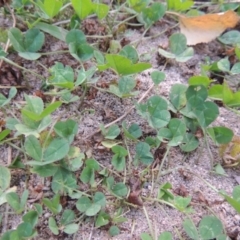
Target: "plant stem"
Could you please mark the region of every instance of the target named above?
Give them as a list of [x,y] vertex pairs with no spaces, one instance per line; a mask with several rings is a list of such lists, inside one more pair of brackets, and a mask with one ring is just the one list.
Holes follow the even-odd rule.
[[147,220],[148,225],[151,235],[153,238],[154,240],[154,234],[151,222],[150,221],[147,211],[145,207],[146,206],[143,206],[143,210]]
[[157,181],[158,181],[161,175],[162,168],[164,164],[168,154],[171,147],[169,146],[167,146],[167,148],[163,158],[161,162],[161,165],[160,165],[157,177]]

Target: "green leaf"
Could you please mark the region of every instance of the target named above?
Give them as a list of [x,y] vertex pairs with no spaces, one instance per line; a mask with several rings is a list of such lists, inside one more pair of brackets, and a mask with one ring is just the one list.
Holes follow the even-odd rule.
[[189,86],[186,92],[186,95],[187,101],[191,106],[191,107],[195,109],[196,108],[202,105],[203,103],[207,98],[208,94],[207,89],[202,85],[198,85],[200,86]]
[[174,204],[176,208],[180,211],[184,212],[187,208],[191,201],[191,197],[186,197],[176,196],[174,199]]
[[93,55],[93,53],[94,49],[88,44],[83,44],[79,45],[75,43],[70,43],[69,46],[69,50],[71,55],[76,59],[81,61],[85,61],[90,59]]
[[28,60],[36,60],[42,56],[40,53],[25,52],[20,52],[22,53],[19,52],[18,54],[19,56]]
[[191,239],[198,240],[199,240],[199,237],[197,229],[192,220],[189,219],[185,219],[187,220],[184,220],[183,225],[183,227],[186,232],[189,238],[190,237]]
[[148,120],[149,125],[154,128],[159,128],[163,127],[167,125],[171,117],[169,111],[167,111],[168,105],[167,101],[161,97],[157,96],[153,96],[151,97],[150,97],[146,104],[141,104],[137,106],[138,113]]
[[231,71],[231,74],[235,75],[236,74],[240,74],[240,62],[236,62],[238,63],[235,63],[231,69],[230,73]]
[[232,130],[228,128],[224,127],[210,127],[212,128],[207,128],[207,131],[209,135],[210,135],[213,140],[214,141],[219,144],[224,144],[229,143],[232,139],[233,135],[234,135]]
[[169,41],[170,53],[162,49],[159,49],[159,54],[160,54],[167,58],[174,58],[179,62],[185,62],[187,61],[193,56],[194,52],[193,48],[191,47],[187,47],[187,42],[186,38],[183,34],[179,33],[176,33],[170,36]]
[[41,204],[35,203],[34,206],[35,210],[36,209],[38,216],[42,216],[43,211],[42,206]]
[[102,207],[105,207],[106,203],[106,199],[105,195],[101,192],[96,192],[93,198],[93,202],[96,204],[98,204]]
[[120,156],[117,154],[116,154],[112,157],[112,161],[111,162],[114,167],[117,171],[123,171],[125,167],[125,161],[126,161],[125,157]]
[[240,203],[240,185],[234,187],[232,195],[235,200]]
[[234,45],[240,43],[240,35],[239,31],[235,30],[231,30],[233,31],[229,31],[225,33],[218,38],[219,41],[225,44],[229,44]]
[[62,6],[63,5],[62,0],[44,0],[43,6],[44,8],[44,10],[48,16],[52,18],[58,14]]
[[190,0],[184,0],[186,1],[178,0],[167,0],[167,5],[169,10],[172,9],[170,10],[181,11],[185,11],[191,8],[194,3],[194,1]]
[[66,36],[66,42],[67,44],[74,43],[78,45],[87,43],[86,38],[84,34],[81,30],[75,29],[71,29],[73,30],[70,30]]
[[102,211],[97,215],[97,218],[95,222],[95,227],[99,228],[100,227],[107,225],[109,222],[110,218],[109,214],[106,213]]
[[182,84],[175,84],[171,87],[170,94],[170,100],[174,107],[178,110],[182,108],[182,107],[186,105],[186,94],[187,86],[186,86]]
[[75,215],[74,211],[70,210],[71,209],[68,209],[64,210],[64,211],[62,215],[61,220],[62,221],[60,221],[62,225],[66,225],[70,223],[75,219]]
[[25,206],[29,195],[29,191],[25,189],[20,199],[20,208],[24,209]]
[[166,78],[166,76],[164,72],[157,71],[153,71],[151,74],[152,82],[153,80],[154,84],[158,85],[159,84]]
[[81,199],[80,197],[76,203],[76,205],[77,209],[81,212],[84,212],[90,207],[92,203],[90,199],[88,197],[84,196],[81,197]]
[[54,193],[59,193],[66,194],[66,193],[70,195],[72,194],[74,190],[78,189],[77,182],[75,175],[72,174],[72,172],[64,168],[58,168],[58,169],[54,176],[53,177],[51,186]]
[[24,42],[24,38],[21,31],[17,28],[11,28],[8,32],[8,36],[15,50],[19,52],[24,52],[25,50]]
[[[44,43],[45,39],[44,33],[40,32],[40,30],[36,28],[32,28],[34,29],[30,29],[25,33],[24,46],[25,50],[23,52],[35,52],[39,51],[42,47]],[[19,51],[21,52],[23,51]]]
[[206,87],[207,88],[211,83],[212,82],[208,77],[204,76],[193,76],[189,78],[188,83],[190,85],[202,85]]
[[19,195],[18,197],[17,193],[13,192],[11,192],[7,194],[6,197],[8,203],[17,213],[21,213],[23,209],[21,209]]
[[107,15],[109,11],[109,6],[105,4],[99,3],[93,3],[92,7],[94,12],[95,12],[98,18],[101,19],[105,18]]
[[116,226],[111,226],[109,230],[110,237],[111,235],[112,237],[118,235],[120,232],[119,228]]
[[110,139],[115,139],[120,133],[120,128],[115,124],[111,126],[110,126],[107,131],[105,135],[104,133],[105,138]]
[[172,240],[173,238],[172,233],[170,232],[164,231],[166,232],[161,233],[158,238],[158,240]]
[[35,24],[35,28],[37,28],[45,32],[58,39],[62,41],[65,41],[67,33],[69,32],[63,28],[56,26],[54,26],[54,25],[41,22],[39,22]]
[[184,136],[184,138],[181,145],[180,146],[181,150],[185,152],[190,152],[194,150],[199,146],[199,142],[197,138],[192,134],[190,133],[186,133]]
[[122,75],[128,75],[138,73],[150,68],[151,66],[151,64],[147,63],[138,63],[134,64],[126,57],[118,55],[110,54],[108,54],[105,56],[106,60],[106,64],[104,65],[98,65],[98,69],[101,71],[103,71],[109,68],[110,68],[116,71],[117,74]]
[[183,121],[180,120],[175,118],[172,118],[169,122],[168,127],[170,130],[172,134],[172,137],[168,144],[170,146],[178,146],[183,140],[186,130],[186,126]]
[[158,3],[154,3],[149,7],[147,7],[142,10],[142,16],[143,20],[145,23],[146,27],[148,27],[150,26],[157,21],[163,17],[165,13],[166,9],[165,5],[157,2]]
[[48,226],[53,233],[53,234],[58,235],[59,234],[59,230],[56,222],[54,218],[52,217],[50,217],[48,221]]
[[44,104],[41,98],[35,96],[31,96],[25,95],[25,99],[27,103],[27,105],[23,108],[26,110],[27,110],[36,114],[41,114],[44,108]]
[[43,200],[43,202],[53,214],[57,214],[61,212],[62,208],[61,204],[60,203],[60,195],[58,194],[56,194],[51,200],[47,198],[43,198],[42,202]]
[[26,138],[24,146],[26,151],[28,155],[32,157],[34,160],[38,161],[42,161],[43,150],[42,149],[41,145],[39,141],[35,136],[31,135]]
[[182,54],[186,49],[187,47],[187,42],[186,38],[183,34],[179,33],[175,33],[171,35],[169,39],[169,45],[171,53],[175,54],[176,55]]
[[198,110],[197,108],[194,112],[196,115],[200,125],[204,128],[208,126],[216,119],[219,114],[219,110],[218,107],[215,103],[209,101],[202,103],[201,107],[200,105]]
[[67,140],[65,139],[54,139],[49,145],[45,151],[43,159],[44,157],[45,164],[51,163],[59,160],[65,157],[67,154],[69,150],[69,144]]
[[68,119],[69,120],[57,122],[54,127],[54,130],[60,137],[65,138],[69,141],[69,144],[71,144],[73,140],[75,135],[76,135],[78,130],[78,126],[76,122],[74,120]]
[[146,233],[141,233],[140,238],[141,236],[141,240],[153,240],[153,239],[150,234]]
[[240,202],[233,198],[232,198],[225,194],[221,192],[220,193],[223,197],[224,195],[224,197],[231,206],[239,213],[240,213]]
[[2,47],[0,47],[0,58],[3,57],[5,57],[7,55],[5,51],[4,51]]
[[[94,57],[96,58],[97,64],[102,65],[104,65],[105,61],[104,56],[100,51],[95,50],[94,53]],[[120,55],[120,52],[119,53]]]
[[150,147],[147,143],[143,142],[139,142],[136,146],[136,157],[144,164],[148,165],[152,163],[154,159],[154,158],[151,152],[150,151]]
[[139,59],[137,50],[132,46],[131,45],[127,45],[125,46],[120,50],[119,55],[124,56],[131,60],[132,63],[137,63]]
[[175,57],[177,62],[186,62],[192,58],[194,54],[194,49],[192,47],[188,47],[185,51]]
[[23,221],[26,222],[30,223],[32,226],[32,228],[34,228],[38,222],[38,215],[37,211],[31,210],[25,214],[22,218]]
[[9,187],[11,178],[11,175],[9,169],[3,166],[0,166],[0,191],[4,191],[5,190]]
[[228,59],[229,58],[224,58],[220,60],[217,62],[217,65],[219,69],[220,70],[224,72],[230,72],[230,63]]
[[133,90],[136,85],[136,80],[132,77],[128,76],[124,76],[120,78],[118,82],[119,91],[124,95],[124,94],[128,94],[129,93]]
[[68,234],[73,234],[77,232],[79,228],[79,225],[75,223],[71,223],[73,224],[69,224],[64,227],[63,232],[67,233]]
[[142,136],[142,132],[141,129],[138,124],[135,123],[131,124],[131,125],[127,130],[126,122],[123,122],[122,126],[125,136],[129,138],[130,139],[135,140],[140,137]]
[[27,222],[22,222],[24,223],[19,224],[17,228],[18,235],[22,238],[27,238],[31,236],[33,232],[32,226],[31,224]]
[[199,233],[201,238],[206,239],[213,239],[215,238],[222,233],[223,233],[223,226],[220,220],[214,216],[205,216],[201,221],[199,225]]
[[128,189],[124,183],[118,183],[114,184],[111,188],[112,192],[116,195],[120,197],[125,197],[127,195],[128,191]]
[[95,216],[101,209],[101,205],[94,203],[92,203],[88,209],[87,209],[85,213],[87,217],[88,216]]
[[33,173],[37,173],[40,177],[48,177],[53,176],[56,172],[58,168],[59,167],[52,164],[48,164],[47,167],[45,165],[41,166],[34,166],[31,168],[31,172]]
[[224,169],[221,165],[221,164],[218,163],[214,168],[216,173],[220,175],[226,176],[226,173]]
[[0,92],[0,107],[2,107],[9,103],[14,96],[15,98],[15,96],[17,93],[17,89],[15,87],[11,87],[10,92],[9,90],[8,98],[7,98],[2,94]]
[[78,15],[81,18],[79,19],[83,19],[85,18],[89,15],[94,12],[94,8],[92,3],[91,0],[71,0],[72,5],[75,11]]

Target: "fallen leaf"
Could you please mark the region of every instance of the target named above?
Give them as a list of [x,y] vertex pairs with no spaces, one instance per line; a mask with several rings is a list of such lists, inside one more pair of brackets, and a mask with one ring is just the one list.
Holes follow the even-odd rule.
[[178,195],[183,197],[187,197],[188,196],[188,192],[185,186],[181,184],[180,183],[180,187],[179,185],[176,189],[175,188],[173,192]]
[[178,16],[180,25],[180,29],[181,33],[185,35],[187,39],[187,45],[195,45],[199,43],[205,43],[209,42],[213,40],[223,33],[227,28],[234,28],[238,22],[239,21],[239,17],[234,11],[230,10],[229,11],[221,13],[209,14],[193,17],[189,17],[182,15],[174,14]]
[[142,207],[143,205],[142,199],[141,199],[140,195],[142,191],[142,187],[141,186],[142,184],[140,179],[135,177],[132,177],[129,181],[130,188],[131,190],[127,200],[129,203]]

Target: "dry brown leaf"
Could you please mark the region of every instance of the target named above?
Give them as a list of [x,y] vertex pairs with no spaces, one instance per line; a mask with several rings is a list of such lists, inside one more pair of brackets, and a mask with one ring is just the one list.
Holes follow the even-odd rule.
[[212,14],[208,14],[200,16],[193,17],[189,17],[182,15],[178,15],[180,26],[181,33],[185,35],[187,39],[187,45],[195,45],[199,43],[206,43],[211,41],[216,38],[221,34],[228,28],[234,28],[238,22],[239,21],[239,17],[234,11],[230,10],[229,11],[221,13]]

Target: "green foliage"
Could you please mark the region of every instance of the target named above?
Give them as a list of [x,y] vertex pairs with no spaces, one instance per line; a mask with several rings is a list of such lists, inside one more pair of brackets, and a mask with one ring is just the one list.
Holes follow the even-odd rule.
[[52,18],[58,14],[63,4],[63,1],[61,0],[44,0],[42,1],[37,1],[36,5],[50,18]]
[[17,214],[21,214],[24,211],[25,205],[26,204],[29,193],[28,190],[25,190],[22,195],[20,199],[18,195],[18,194],[14,192],[11,192],[6,195],[6,199],[8,203],[14,210]]
[[89,183],[90,185],[94,185],[95,183],[95,172],[98,171],[99,171],[100,167],[97,161],[93,159],[87,159],[85,162],[85,166],[81,173],[80,178],[83,183]]
[[9,90],[8,98],[7,98],[2,94],[0,92],[0,107],[2,107],[10,103],[10,101],[14,98],[17,93],[17,89],[15,87],[11,87],[10,92]]
[[75,29],[70,30],[66,36],[66,43],[68,44],[71,55],[75,58],[80,61],[85,61],[89,59],[93,56],[93,48],[87,43],[86,38],[83,32],[79,30]]
[[61,212],[62,208],[61,204],[60,203],[60,195],[56,194],[51,200],[46,198],[43,199],[43,202],[53,214],[56,214]]
[[37,59],[42,55],[38,53],[35,53],[40,50],[44,44],[45,38],[44,34],[38,29],[30,29],[23,35],[21,31],[17,28],[11,28],[8,35],[11,42],[14,48],[19,54],[22,57],[29,60],[35,60]]
[[189,9],[193,6],[194,2],[195,1],[189,0],[184,1],[178,0],[167,0],[167,6],[168,10],[183,11],[185,11]]
[[160,49],[158,51],[160,55],[162,55],[167,58],[174,59],[179,62],[185,62],[189,60],[193,57],[194,51],[192,47],[187,47],[187,43],[186,38],[183,34],[179,33],[174,33],[169,39],[169,44],[170,52],[164,51],[166,50]]
[[98,69],[101,71],[103,71],[109,68],[115,71],[117,73],[115,74],[126,76],[124,75],[129,75],[141,72],[151,67],[151,64],[147,63],[134,63],[128,58],[124,56],[111,54],[105,54],[106,64],[102,65],[98,65]]
[[235,186],[233,190],[232,197],[229,196],[223,191],[218,192],[227,200],[227,201],[239,214],[240,212],[240,185],[236,186]]
[[223,226],[221,222],[217,217],[213,216],[207,216],[203,217],[199,224],[198,229],[190,219],[186,219],[183,223],[183,227],[189,237],[192,239],[200,240],[201,239],[215,239],[213,238],[219,239],[220,235],[222,238],[223,236],[224,235],[225,239],[228,237],[223,234],[223,227]]
[[109,10],[109,7],[105,4],[98,3],[94,3],[90,0],[71,0],[72,5],[74,9],[80,18],[80,19],[84,19],[85,18],[89,15],[93,13],[95,13],[98,17],[100,19],[105,18]]
[[[166,231],[162,233],[158,236],[157,240],[172,240],[173,238],[172,234],[169,232]],[[154,239],[150,234],[146,233],[143,233],[140,235],[141,239],[142,240],[154,240]]]
[[85,213],[86,216],[95,216],[101,209],[101,208],[105,207],[106,203],[106,199],[103,193],[99,192],[96,192],[92,199],[88,198],[87,196],[83,196],[80,198],[78,200],[76,204],[77,209],[81,212],[84,213]]
[[233,45],[238,44],[240,43],[240,35],[239,31],[235,30],[230,30],[232,31],[229,31],[225,33],[217,39],[221,42],[225,44],[229,44]]
[[[45,211],[51,212],[48,222],[48,227],[54,235],[78,233],[79,226],[91,220],[97,229],[106,226],[110,237],[117,236],[120,232],[118,224],[128,220],[125,216],[125,207],[135,203],[141,193],[141,187],[147,181],[155,182],[155,165],[159,164],[156,159],[162,160],[159,169],[159,174],[171,147],[178,147],[184,152],[191,152],[199,146],[198,131],[211,137],[215,144],[228,144],[232,139],[234,132],[226,127],[216,126],[214,122],[219,114],[219,108],[212,100],[222,101],[223,107],[240,108],[240,91],[231,89],[227,79],[240,73],[240,36],[238,31],[229,31],[217,39],[223,44],[233,45],[237,61],[232,65],[228,57],[202,66],[202,75],[190,77],[188,85],[174,84],[164,96],[159,93],[158,86],[166,77],[164,70],[151,69],[150,59],[156,51],[149,46],[149,52],[139,54],[138,42],[143,41],[146,34],[152,34],[151,27],[167,14],[166,10],[181,12],[190,10],[194,3],[189,0],[168,0],[164,3],[144,0],[110,1],[109,5],[93,0],[40,0],[36,1],[14,0],[11,5],[15,18],[23,23],[24,33],[21,24],[7,30],[0,29],[3,36],[0,41],[7,43],[6,32],[10,41],[10,48],[0,48],[0,59],[15,67],[6,69],[19,80],[15,68],[19,68],[23,73],[18,84],[31,89],[32,83],[27,81],[29,77],[25,72],[40,78],[44,97],[24,95],[24,103],[21,98],[23,94],[16,89],[23,86],[11,87],[8,94],[0,93],[1,118],[7,123],[0,128],[0,143],[3,147],[7,144],[18,150],[17,155],[8,167],[0,166],[0,205],[8,204],[15,213],[21,215],[22,220],[15,229],[7,230],[0,238],[4,240],[36,238],[39,221]],[[92,104],[92,98],[97,97],[92,89],[109,93],[121,98],[130,98],[126,101],[134,101],[138,113],[141,118],[138,124],[129,120],[118,124],[99,125],[104,139],[94,143],[80,134],[76,137],[79,131],[79,123],[84,113],[93,112],[85,107]],[[44,197],[30,207],[27,201],[29,194],[28,189],[19,195],[15,186],[10,188],[11,169],[20,169],[30,175],[35,174],[39,177],[50,179],[50,198]],[[208,216],[202,219],[197,228],[190,219],[184,220],[183,227],[190,239],[226,239],[222,224],[216,217]],[[192,213],[191,196],[184,197],[175,195],[171,183],[167,182],[159,187],[156,199],[151,196],[152,192],[144,199],[168,205],[183,213]],[[158,53],[169,59],[181,62],[189,61],[194,54],[193,47],[187,47],[185,35],[174,33],[169,38],[169,50],[158,49]],[[138,74],[148,69],[152,72],[149,76],[153,82],[155,95],[150,95],[145,102],[137,98],[142,86],[138,84]],[[230,197],[223,191],[218,192],[240,214],[240,188],[236,185]],[[44,74],[38,68],[38,73],[27,67],[40,57],[44,58],[54,54],[62,54],[59,61],[40,61],[39,65],[45,70]],[[169,232],[163,232],[157,238],[151,230],[151,234],[143,233],[139,237],[144,240],[171,240],[174,236]],[[128,38],[131,33],[127,29],[130,24],[134,27],[142,26],[143,35],[128,44]],[[41,49],[48,51],[55,48],[45,43],[45,33],[55,38],[61,49],[52,52],[38,53]],[[224,73],[226,77],[223,84],[216,84],[208,76],[209,71],[218,74]],[[24,61],[21,66],[13,60],[14,50],[21,57],[30,61]],[[65,198],[75,204],[78,212],[63,205]],[[238,9],[235,3],[218,6],[224,11],[228,9]],[[219,163],[215,168],[216,174],[227,175]],[[105,160],[93,159],[95,151],[101,151]],[[73,102],[79,103],[78,111],[71,112]],[[3,6],[4,16],[10,16],[8,7]],[[8,211],[0,215],[0,222],[7,218]],[[114,72],[114,79],[104,79],[107,74]],[[138,178],[139,182],[131,183],[131,176]],[[107,88],[101,86],[100,79],[106,81]],[[105,161],[110,159],[109,166],[105,166]],[[146,123],[151,127],[150,135]],[[57,113],[61,106],[61,116]],[[4,70],[1,77],[5,80]],[[78,61],[73,64],[73,57]],[[39,85],[36,79],[33,84]],[[74,120],[69,118],[74,114]],[[26,190],[29,184],[26,180]]]

